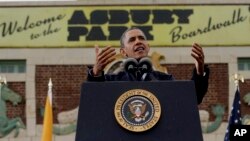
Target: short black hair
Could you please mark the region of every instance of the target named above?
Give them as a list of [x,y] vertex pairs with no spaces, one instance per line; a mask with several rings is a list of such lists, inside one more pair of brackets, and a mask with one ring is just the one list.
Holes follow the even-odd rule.
[[146,39],[146,37],[144,33],[140,28],[136,27],[131,27],[129,28],[123,32],[123,33],[120,39],[120,45],[122,49],[124,46],[124,42],[125,34],[129,31],[130,31],[135,29],[140,30],[144,35]]

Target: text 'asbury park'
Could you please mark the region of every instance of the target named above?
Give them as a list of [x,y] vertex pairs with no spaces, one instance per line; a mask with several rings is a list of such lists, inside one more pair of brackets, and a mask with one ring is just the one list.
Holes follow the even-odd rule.
[[[193,13],[193,9],[187,9],[161,10],[157,9],[155,10],[94,10],[88,15],[82,10],[75,10],[72,15],[68,22],[68,41],[78,41],[82,38],[85,38],[86,41],[96,41],[94,40],[103,41],[108,41],[119,40],[123,32],[128,28],[132,26],[138,27],[143,30],[148,40],[153,40],[154,36],[152,35],[151,31],[153,31],[153,25],[166,24],[189,24],[189,18]],[[107,32],[104,31],[109,31]]]

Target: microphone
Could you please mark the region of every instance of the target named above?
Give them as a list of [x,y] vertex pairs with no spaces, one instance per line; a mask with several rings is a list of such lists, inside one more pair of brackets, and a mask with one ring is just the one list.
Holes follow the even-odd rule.
[[138,67],[141,73],[144,74],[142,73],[147,73],[151,71],[152,71],[152,63],[150,59],[151,58],[145,57],[143,58],[141,58],[138,64]]
[[139,62],[134,58],[127,58],[127,59],[123,61],[124,69],[126,72],[131,73],[135,80],[136,79],[138,81],[144,81],[146,78],[148,74],[148,73],[152,71],[152,64],[150,58],[146,57],[142,58],[141,58]]
[[126,72],[133,73],[137,71],[138,61],[134,58],[126,58],[128,59],[124,60],[123,65],[124,63],[124,68]]

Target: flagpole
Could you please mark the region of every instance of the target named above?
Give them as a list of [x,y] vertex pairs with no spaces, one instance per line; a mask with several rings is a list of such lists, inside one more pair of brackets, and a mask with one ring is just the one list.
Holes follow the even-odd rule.
[[52,86],[53,86],[51,78],[49,79],[48,88],[48,94],[51,105],[52,105]]

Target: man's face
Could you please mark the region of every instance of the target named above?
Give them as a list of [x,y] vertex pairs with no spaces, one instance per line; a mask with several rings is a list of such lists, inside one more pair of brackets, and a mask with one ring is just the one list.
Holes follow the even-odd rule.
[[137,29],[134,29],[127,32],[126,32],[125,36],[123,40],[124,44],[124,46],[120,51],[123,56],[129,57],[137,59],[139,59],[148,55],[149,49],[150,51],[149,45],[145,37],[145,36],[142,31]]

